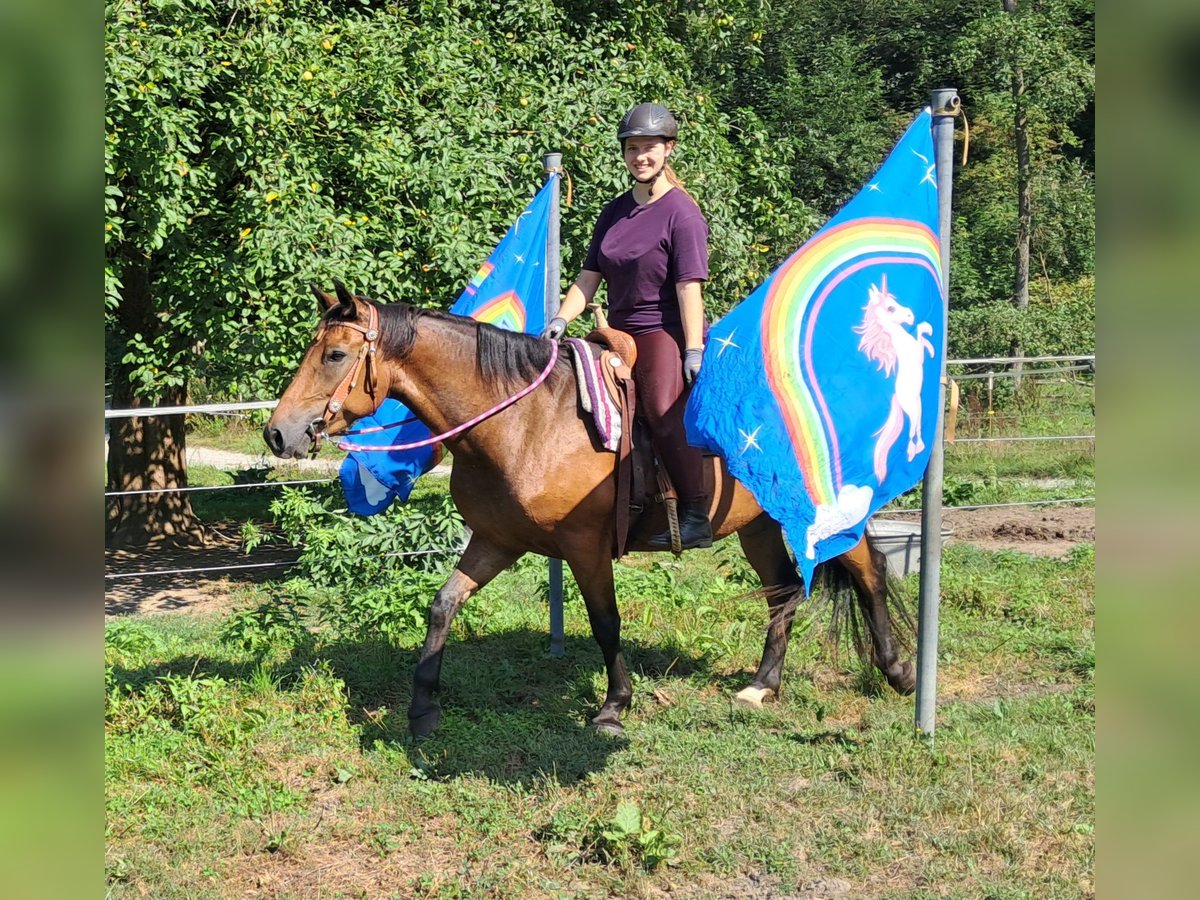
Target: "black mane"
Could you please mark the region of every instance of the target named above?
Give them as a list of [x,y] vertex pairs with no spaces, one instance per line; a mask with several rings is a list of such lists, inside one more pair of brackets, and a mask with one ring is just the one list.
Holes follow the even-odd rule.
[[478,372],[485,381],[498,384],[507,390],[522,386],[536,378],[548,364],[550,357],[550,344],[528,335],[497,328],[492,325],[441,311],[418,308],[405,303],[385,303],[369,300],[379,311],[380,349],[389,358],[403,360],[411,351],[416,338],[417,322],[423,318],[430,318],[466,330],[474,330],[477,344],[476,357]]

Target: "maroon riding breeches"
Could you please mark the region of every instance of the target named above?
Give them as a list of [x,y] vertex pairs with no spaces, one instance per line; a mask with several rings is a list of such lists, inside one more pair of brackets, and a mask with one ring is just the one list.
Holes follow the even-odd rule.
[[688,394],[682,375],[683,337],[659,330],[633,336],[638,354],[634,370],[638,410],[650,429],[657,455],[666,467],[681,502],[704,501],[702,451],[687,444],[683,416]]

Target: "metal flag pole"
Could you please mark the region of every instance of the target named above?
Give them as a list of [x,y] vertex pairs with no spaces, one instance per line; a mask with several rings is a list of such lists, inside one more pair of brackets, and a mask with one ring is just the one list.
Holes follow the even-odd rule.
[[[942,537],[942,518],[944,451],[943,441],[947,340],[944,330],[941,336],[941,363],[935,431],[930,459],[924,476],[922,500],[916,703],[915,726],[919,735],[932,739],[936,725],[936,692]],[[959,109],[960,99],[955,88],[940,88],[931,92],[932,127],[937,176],[943,312],[947,323],[950,273],[950,246],[953,163],[954,119]]]
[[[547,178],[552,179],[549,218],[547,230],[545,277],[545,321],[549,322],[558,313],[560,305],[560,202],[559,198],[560,180],[554,176],[562,174],[561,153],[551,152],[543,156],[543,167]],[[561,658],[564,654],[563,581],[562,560],[551,558],[549,562],[549,581],[550,657]]]

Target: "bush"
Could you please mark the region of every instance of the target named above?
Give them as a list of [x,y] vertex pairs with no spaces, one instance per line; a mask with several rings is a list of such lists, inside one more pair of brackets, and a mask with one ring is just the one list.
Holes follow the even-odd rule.
[[[434,573],[444,571],[465,545],[466,529],[448,493],[437,492],[413,497],[407,505],[396,504],[381,514],[363,517],[334,509],[336,487],[325,491],[286,488],[271,506],[271,514],[287,542],[304,548],[297,569],[299,577],[317,586],[337,585],[343,591],[371,589],[403,570],[415,570]],[[262,534],[257,532],[247,546],[262,540]]]
[[[465,544],[466,530],[449,494],[440,490],[418,491],[406,505],[396,505],[378,515],[361,517],[336,509],[338,490],[335,485],[323,488],[285,488],[270,510],[282,539],[303,549],[293,577],[271,602],[233,615],[223,633],[223,640],[259,654],[272,647],[295,646],[309,617],[325,629],[328,638],[357,640],[376,635],[392,642],[404,642],[424,634],[426,609]],[[269,539],[263,530],[251,527],[243,534],[248,548]]]
[[1016,308],[1007,299],[986,302],[962,309],[951,308],[949,329],[950,357],[984,357],[1009,355],[1013,341],[1019,342],[1024,355],[1075,355],[1095,352],[1095,276],[1088,276],[1071,283],[1036,282],[1031,287],[1029,308],[1023,311]]

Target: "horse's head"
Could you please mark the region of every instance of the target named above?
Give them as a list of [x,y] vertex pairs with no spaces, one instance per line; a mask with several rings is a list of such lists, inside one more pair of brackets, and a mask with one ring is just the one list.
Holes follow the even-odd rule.
[[296,374],[282,396],[263,433],[265,442],[276,456],[300,458],[317,447],[322,435],[339,433],[360,417],[373,413],[387,393],[378,386],[379,364],[375,357],[379,333],[378,311],[373,303],[349,292],[342,283],[335,281],[336,297],[313,287],[322,314],[320,326]]

